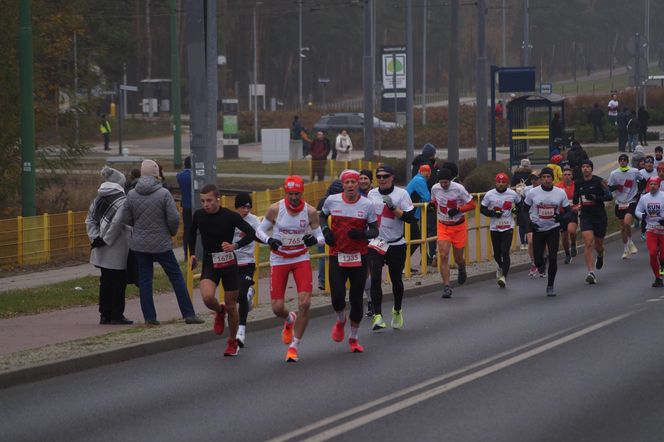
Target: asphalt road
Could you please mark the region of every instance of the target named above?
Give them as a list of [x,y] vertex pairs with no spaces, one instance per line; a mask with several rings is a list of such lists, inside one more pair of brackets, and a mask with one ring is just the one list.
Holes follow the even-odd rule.
[[346,343],[333,343],[329,336],[333,314],[312,320],[301,346],[299,364],[284,363],[285,349],[277,329],[249,332],[246,346],[237,358],[222,358],[223,340],[0,391],[0,440],[102,441],[107,440],[336,440],[563,441],[660,441],[664,436],[664,379],[660,373],[664,363],[664,290],[650,288],[652,280],[643,244],[638,240],[639,254],[627,261],[619,261],[620,242],[611,243],[596,287],[584,284],[585,270],[580,255],[572,265],[559,267],[556,299],[544,296],[545,280],[528,278],[525,273],[510,275],[507,290],[498,289],[493,280],[456,288],[452,300],[441,300],[438,292],[404,300],[404,330],[372,334],[365,322],[359,339],[365,347],[364,354],[349,354]]

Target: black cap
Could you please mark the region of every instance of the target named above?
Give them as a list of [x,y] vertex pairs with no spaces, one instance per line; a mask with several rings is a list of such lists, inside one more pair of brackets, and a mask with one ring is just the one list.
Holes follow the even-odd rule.
[[541,170],[540,175],[540,177],[544,175],[548,175],[552,177],[554,176],[553,168],[545,167]]
[[592,169],[594,169],[594,165],[592,161],[590,159],[586,159],[581,162],[581,166],[585,165],[589,165]]
[[394,175],[394,169],[389,165],[385,164],[380,166],[376,169],[376,175],[377,175],[382,172],[392,175]]
[[367,169],[363,169],[358,173],[361,175],[367,176],[370,180],[373,179],[373,173],[371,170]]
[[246,193],[241,193],[236,195],[235,202],[235,208],[239,208],[242,207],[247,206],[251,208],[252,206],[252,202],[250,194]]
[[453,176],[452,171],[446,168],[442,168],[438,170],[437,175],[438,180],[452,180]]
[[618,161],[624,160],[629,161],[629,159],[628,155],[623,153],[624,154],[620,154],[618,158]]

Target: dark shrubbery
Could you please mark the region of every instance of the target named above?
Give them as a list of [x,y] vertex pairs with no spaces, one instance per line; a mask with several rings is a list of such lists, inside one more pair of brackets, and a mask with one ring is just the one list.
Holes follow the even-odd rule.
[[501,172],[506,173],[510,176],[512,175],[506,163],[495,161],[490,161],[473,169],[462,181],[462,183],[467,190],[472,193],[486,192],[495,186],[495,175]]

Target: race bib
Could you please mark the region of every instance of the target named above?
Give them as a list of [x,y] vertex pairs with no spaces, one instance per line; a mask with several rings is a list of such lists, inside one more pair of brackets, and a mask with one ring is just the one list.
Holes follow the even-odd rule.
[[221,269],[229,267],[236,264],[236,260],[234,252],[212,252],[211,254],[213,266],[214,269]]
[[507,229],[512,227],[511,218],[512,217],[502,217],[496,220],[496,227],[501,230]]
[[624,203],[626,204],[618,204],[618,209],[621,210],[626,210],[628,209],[630,204],[628,203]]
[[362,265],[361,256],[360,252],[352,253],[343,253],[339,252],[337,256],[338,260],[339,267],[361,267]]
[[551,207],[538,207],[538,217],[541,219],[551,219],[554,217],[555,213],[555,208]]
[[303,245],[303,235],[299,233],[287,233],[281,232],[281,241],[283,245],[286,249],[299,248]]
[[386,241],[381,238],[374,238],[374,239],[370,241],[368,247],[373,249],[377,251],[379,254],[384,255],[387,251],[389,247],[389,245]]

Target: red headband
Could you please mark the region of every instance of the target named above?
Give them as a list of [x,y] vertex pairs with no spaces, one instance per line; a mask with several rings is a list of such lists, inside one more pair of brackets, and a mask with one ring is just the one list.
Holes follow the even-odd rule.
[[658,176],[655,176],[648,178],[647,182],[648,186],[651,182],[654,182],[659,186],[661,182],[661,180]]
[[359,181],[359,177],[360,175],[357,171],[349,169],[347,169],[342,172],[340,176],[340,179],[342,183],[348,179],[352,179],[356,181]]

